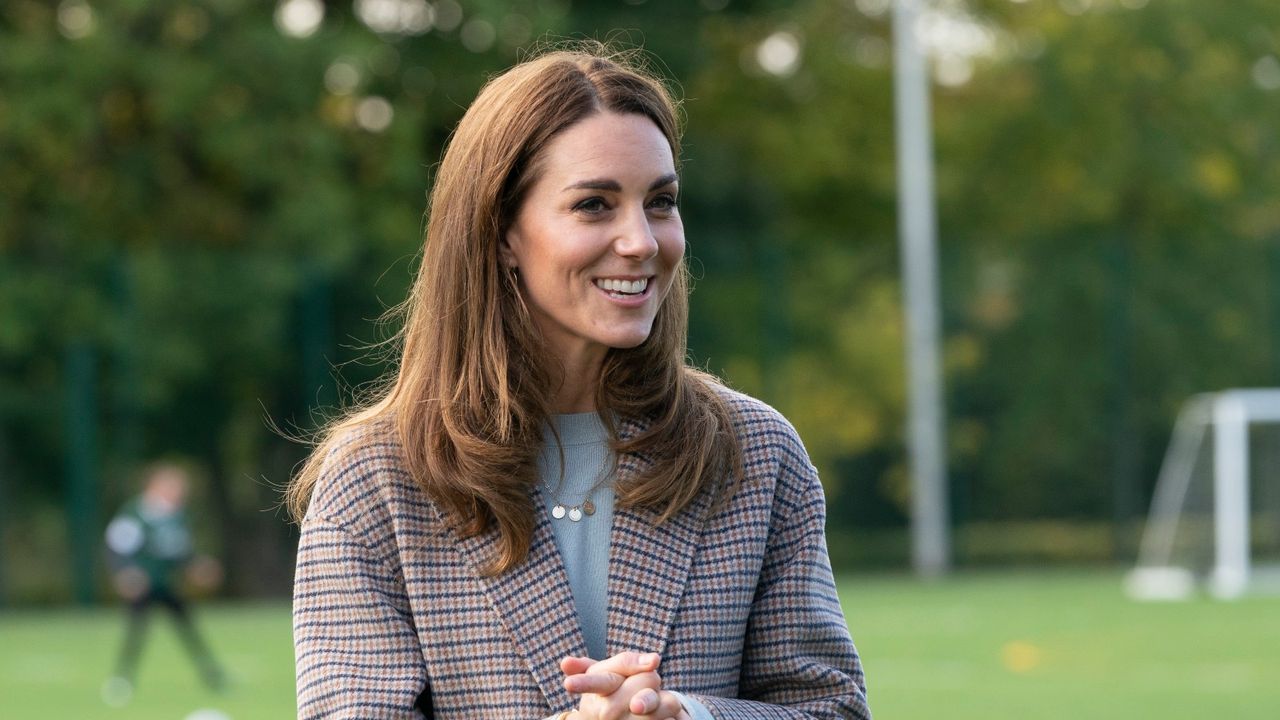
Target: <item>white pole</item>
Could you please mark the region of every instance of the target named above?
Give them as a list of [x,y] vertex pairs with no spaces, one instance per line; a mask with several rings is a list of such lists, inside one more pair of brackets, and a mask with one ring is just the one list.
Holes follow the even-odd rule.
[[1210,592],[1220,598],[1229,599],[1241,596],[1247,588],[1249,572],[1248,421],[1244,401],[1229,391],[1218,395],[1214,408],[1214,502],[1215,564],[1210,580]]
[[912,555],[914,568],[920,575],[933,576],[947,572],[950,560],[942,389],[939,356],[938,276],[936,254],[936,230],[928,73],[915,32],[919,0],[896,0],[893,19],[898,180],[898,206],[906,329],[907,379],[909,404],[908,415],[912,500]]

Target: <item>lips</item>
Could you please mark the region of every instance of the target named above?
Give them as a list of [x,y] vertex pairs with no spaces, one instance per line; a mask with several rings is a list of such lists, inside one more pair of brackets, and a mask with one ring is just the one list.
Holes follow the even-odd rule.
[[625,296],[632,296],[642,294],[646,291],[650,278],[644,278],[633,280],[604,278],[594,280],[596,286],[612,295]]

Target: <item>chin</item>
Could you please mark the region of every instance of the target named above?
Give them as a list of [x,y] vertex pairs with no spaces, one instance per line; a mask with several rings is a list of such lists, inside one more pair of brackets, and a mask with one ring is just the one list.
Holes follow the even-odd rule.
[[622,340],[615,342],[608,343],[608,346],[614,349],[621,350],[627,350],[636,348],[643,344],[648,339],[648,335],[642,338]]
[[650,328],[646,328],[643,332],[639,332],[620,334],[606,340],[605,344],[610,347],[621,350],[632,349],[641,345],[648,340],[651,334]]

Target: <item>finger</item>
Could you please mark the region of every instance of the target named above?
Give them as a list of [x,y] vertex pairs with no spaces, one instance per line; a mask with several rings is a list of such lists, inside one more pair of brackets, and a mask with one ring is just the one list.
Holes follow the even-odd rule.
[[566,690],[571,693],[584,694],[611,695],[619,689],[627,678],[623,675],[613,672],[590,672],[567,676],[563,683]]
[[659,709],[660,701],[659,693],[654,690],[646,688],[638,692],[630,699],[629,706],[630,712],[635,715],[648,715]]
[[[628,677],[653,672],[660,662],[660,656],[656,653],[623,652],[592,664],[582,673],[569,675],[565,680],[564,686],[569,692],[608,695],[616,691]],[[585,658],[566,658],[562,663],[562,671],[567,666],[575,670]]]
[[628,705],[627,710],[632,718],[641,718],[645,720],[692,720],[679,699],[674,695],[668,692],[660,692],[649,689],[644,689],[635,694]]
[[586,672],[589,668],[597,662],[589,657],[583,657],[567,656],[560,661],[560,667],[565,676],[574,675]]
[[669,692],[660,692],[660,704],[653,713],[653,717],[669,717],[678,720],[691,720],[679,698]]
[[597,672],[593,670],[586,673],[570,676],[565,679],[564,686],[571,693],[584,694],[588,693],[605,696],[621,692],[623,697],[619,702],[624,705],[630,696],[644,689],[661,690],[661,679],[656,672],[643,672],[628,677],[615,672]]
[[660,662],[660,656],[656,653],[621,652],[592,665],[588,672],[595,672],[600,671],[615,672],[625,676],[656,670]]

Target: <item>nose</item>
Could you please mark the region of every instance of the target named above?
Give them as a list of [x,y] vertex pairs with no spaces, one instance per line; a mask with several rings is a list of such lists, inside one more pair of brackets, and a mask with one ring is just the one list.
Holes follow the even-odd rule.
[[617,230],[617,234],[614,240],[614,251],[622,257],[640,260],[647,260],[655,256],[658,252],[658,243],[653,233],[649,217],[642,206],[627,213]]

